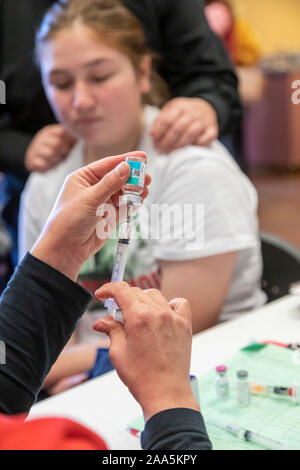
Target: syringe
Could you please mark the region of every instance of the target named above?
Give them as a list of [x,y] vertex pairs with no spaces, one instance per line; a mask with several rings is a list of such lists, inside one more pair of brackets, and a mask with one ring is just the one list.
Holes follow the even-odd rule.
[[295,448],[294,448],[280,442],[261,435],[242,427],[233,425],[225,424],[214,419],[207,418],[206,421],[208,423],[216,426],[228,431],[234,435],[238,438],[261,446],[271,450],[300,450]]
[[250,382],[250,390],[252,394],[259,395],[263,395],[275,398],[284,397],[282,398],[290,399],[296,403],[300,402],[300,386],[289,387],[279,386],[260,384],[256,382]]
[[[129,164],[131,172],[126,184],[123,188],[123,194],[120,199],[120,210],[122,205],[126,207],[126,220],[120,225],[120,232],[111,281],[112,282],[119,282],[123,280],[129,246],[131,225],[135,211],[142,205],[142,199],[141,195],[144,189],[146,174],[147,155],[143,152],[138,152],[127,155],[126,162]],[[108,310],[108,315],[111,316],[116,317],[116,312],[119,308],[117,304],[113,298],[110,298],[105,301],[104,305]]]
[[[128,203],[127,206],[127,215],[126,220],[121,223],[120,229],[120,233],[114,264],[111,280],[111,282],[119,282],[123,280],[128,252],[130,240],[130,235],[131,223],[133,216],[134,212],[134,208],[132,204]],[[105,300],[104,305],[108,310],[107,312],[108,316],[116,317],[116,312],[119,308],[117,304],[113,298],[108,298],[110,299]]]

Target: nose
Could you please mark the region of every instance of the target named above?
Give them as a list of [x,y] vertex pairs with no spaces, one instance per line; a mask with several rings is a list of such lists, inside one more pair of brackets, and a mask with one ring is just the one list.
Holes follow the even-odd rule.
[[95,103],[94,97],[91,90],[90,91],[89,85],[81,81],[77,83],[76,83],[74,91],[73,100],[73,104],[75,108],[79,111],[85,111],[89,110],[93,108]]

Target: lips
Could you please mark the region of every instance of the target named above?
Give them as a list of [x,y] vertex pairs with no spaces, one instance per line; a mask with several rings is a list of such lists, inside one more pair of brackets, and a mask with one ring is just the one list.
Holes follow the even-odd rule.
[[81,118],[76,121],[76,124],[83,125],[87,125],[95,123],[101,121],[101,118],[97,117],[90,117],[86,118]]

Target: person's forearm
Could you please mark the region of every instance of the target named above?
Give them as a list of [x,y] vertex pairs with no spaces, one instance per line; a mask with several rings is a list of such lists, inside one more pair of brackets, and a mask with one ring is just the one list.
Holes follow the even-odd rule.
[[243,115],[243,108],[238,94],[236,90],[237,86],[237,81],[233,74],[230,81],[225,82],[222,78],[217,76],[215,80],[211,80],[209,89],[202,88],[200,82],[197,92],[187,94],[193,97],[197,97],[203,99],[212,105],[217,114],[219,129],[219,135],[225,135],[235,130],[241,123]]
[[52,388],[55,383],[62,379],[88,371],[93,367],[97,356],[98,347],[101,347],[104,341],[99,340],[99,344],[77,344],[69,346],[62,352],[56,362],[51,369],[44,382],[43,388],[47,390]]
[[203,418],[200,412],[194,410],[183,408],[172,408],[156,414],[146,423],[144,432],[142,434],[141,443],[143,450],[211,450],[212,446],[206,430]]
[[91,297],[85,290],[60,273],[33,256],[28,254],[18,268],[1,298],[0,311],[0,340],[6,344],[6,365],[0,365],[0,411],[7,414],[15,414],[29,411],[36,398],[38,392],[41,387],[46,375],[70,337],[76,325],[77,321],[86,309]]
[[163,50],[159,51],[164,58],[161,71],[170,88],[173,96],[197,97],[207,100],[214,108],[217,113],[220,133],[227,133],[240,123],[242,116],[242,107],[238,92],[238,82],[233,65],[221,41],[211,30],[207,22],[204,12],[204,2],[200,0],[192,0],[188,2],[168,0],[156,0],[156,8],[160,15],[160,22],[164,25]]

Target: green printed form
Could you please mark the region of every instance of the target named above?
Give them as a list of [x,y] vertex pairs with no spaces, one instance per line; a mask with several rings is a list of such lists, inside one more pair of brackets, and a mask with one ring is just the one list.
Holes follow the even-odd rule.
[[[250,382],[258,382],[262,384],[291,387],[300,384],[300,365],[294,365],[292,359],[294,351],[271,345],[254,345],[240,351],[232,358],[224,363],[227,367],[227,373],[230,389],[229,398],[225,400],[217,400],[214,381],[216,373],[215,368],[198,379],[201,412],[206,422],[210,419],[222,424],[241,427],[283,444],[300,450],[300,404],[295,404],[292,400],[281,397],[259,396],[251,395],[251,404],[246,407],[241,407],[237,404],[236,393],[236,372],[242,369],[248,371]],[[207,430],[213,445],[214,450],[258,450],[264,448],[239,438],[229,432],[211,424],[207,424]],[[142,431],[144,426],[143,418],[140,417],[129,426]]]

